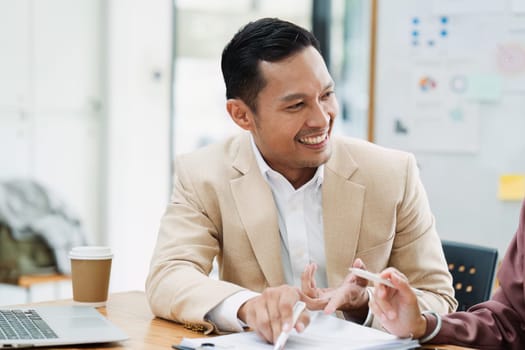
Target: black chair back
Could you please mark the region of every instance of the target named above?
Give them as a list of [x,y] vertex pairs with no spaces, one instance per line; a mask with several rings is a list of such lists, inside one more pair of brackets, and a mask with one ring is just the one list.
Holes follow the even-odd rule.
[[452,275],[455,292],[455,296],[459,304],[457,311],[464,311],[473,305],[490,299],[497,262],[498,253],[497,249],[451,241],[442,241],[442,244],[449,271]]

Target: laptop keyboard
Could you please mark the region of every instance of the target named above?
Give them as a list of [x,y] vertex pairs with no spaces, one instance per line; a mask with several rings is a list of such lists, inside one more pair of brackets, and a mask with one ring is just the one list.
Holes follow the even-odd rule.
[[0,310],[0,339],[46,339],[57,338],[57,336],[35,310],[18,310],[15,309],[11,310]]

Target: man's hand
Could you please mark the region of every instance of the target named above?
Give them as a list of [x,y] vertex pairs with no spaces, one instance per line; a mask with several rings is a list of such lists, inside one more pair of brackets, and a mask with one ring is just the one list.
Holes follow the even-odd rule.
[[[300,298],[300,292],[298,288],[293,287],[286,285],[265,289],[260,296],[250,299],[242,305],[238,312],[238,318],[244,322],[262,338],[270,343],[274,343],[283,329],[287,331],[292,329],[292,325],[293,307]],[[294,327],[298,332],[302,332],[310,322],[308,311],[303,311]]]
[[[301,277],[302,283],[302,300],[306,302],[308,308],[312,310],[324,310],[325,314],[330,314],[338,310],[345,312],[345,316],[356,322],[361,323],[365,320],[368,312],[368,295],[366,288],[368,281],[352,274],[348,274],[340,286],[336,288],[317,288],[314,277],[317,267],[314,263],[306,266]],[[356,259],[353,264],[353,267],[365,269],[365,265],[360,259]]]

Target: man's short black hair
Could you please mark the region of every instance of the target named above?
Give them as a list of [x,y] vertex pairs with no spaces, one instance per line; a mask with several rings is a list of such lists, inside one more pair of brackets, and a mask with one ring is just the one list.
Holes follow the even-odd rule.
[[221,66],[226,88],[226,99],[237,98],[245,102],[252,111],[257,112],[257,96],[267,83],[260,71],[260,61],[276,62],[284,59],[310,46],[320,52],[319,42],[311,32],[290,22],[274,18],[264,18],[249,23],[239,30],[223,50]]

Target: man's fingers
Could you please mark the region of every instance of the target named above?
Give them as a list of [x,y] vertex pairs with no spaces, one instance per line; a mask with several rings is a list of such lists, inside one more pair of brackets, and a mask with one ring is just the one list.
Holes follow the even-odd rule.
[[294,327],[299,334],[301,332],[309,325],[310,321],[310,315],[308,311],[306,310],[304,310],[300,315]]
[[324,313],[327,314],[331,314],[336,311],[339,307],[345,303],[345,296],[343,291],[343,293],[339,292],[341,293],[333,293],[327,304],[324,309]]
[[311,268],[308,264],[301,275],[301,287],[303,292],[308,294],[309,296],[312,287],[311,285],[310,272]]
[[287,320],[292,318],[292,305],[280,305],[279,300],[269,300],[267,304],[267,311],[270,324],[270,331],[271,333],[269,337],[272,342],[275,342],[282,330],[283,322],[287,322]]
[[[353,281],[360,286],[364,287],[368,285],[368,280],[365,279],[351,274],[352,278],[351,277],[350,281]],[[366,270],[366,266],[363,261],[360,258],[356,258],[358,259],[355,259],[352,265],[353,268],[358,268],[364,270]]]
[[305,302],[307,309],[312,310],[320,310],[324,309],[327,304],[329,300],[329,298],[312,298],[301,292],[301,296],[300,300],[304,302]]
[[352,267],[356,268],[365,269],[366,271],[366,266],[363,261],[359,258],[355,259],[352,265]]
[[312,264],[308,264],[303,271],[301,275],[301,287],[303,291],[304,292],[310,294],[313,288],[315,288],[315,285],[312,279],[313,272],[312,271],[314,268]]
[[246,322],[251,328],[255,330],[258,335],[263,339],[270,343],[273,341],[273,336],[270,322],[269,317],[266,306],[266,303],[264,299],[260,299],[256,302],[250,304],[250,309],[247,314]]

